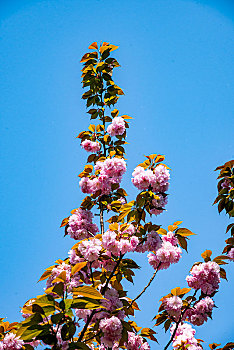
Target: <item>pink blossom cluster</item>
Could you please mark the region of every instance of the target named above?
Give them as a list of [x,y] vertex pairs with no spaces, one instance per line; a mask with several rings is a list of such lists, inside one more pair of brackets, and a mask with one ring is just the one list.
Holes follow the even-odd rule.
[[122,176],[126,171],[126,162],[121,158],[116,157],[112,158],[107,158],[104,162],[98,161],[95,166],[95,170],[99,175],[91,178],[87,177],[82,177],[79,184],[83,193],[93,194],[100,190],[101,191],[101,195],[110,193],[112,189],[111,188],[111,184],[119,184],[122,180]]
[[109,230],[107,230],[102,236],[102,243],[103,247],[107,250],[106,254],[110,256],[112,254],[116,256],[120,256],[120,254],[124,254],[128,252],[132,252],[135,250],[139,243],[139,239],[135,236],[131,236],[126,238],[120,238],[115,231]]
[[165,206],[168,202],[167,197],[160,194],[158,194],[159,199],[153,199],[152,202],[152,206],[153,206],[150,210],[150,214],[158,215],[162,213],[163,211],[163,209],[161,208],[165,207]]
[[187,276],[186,279],[189,286],[190,287],[196,289],[201,289],[201,291],[205,294],[210,295],[216,291],[219,287],[220,279],[220,269],[219,265],[215,262],[211,261],[209,261],[193,266],[193,267],[190,272],[192,276]]
[[66,262],[61,262],[63,263],[56,266],[52,269],[51,274],[47,280],[46,284],[46,288],[49,288],[53,286],[59,282],[55,282],[54,284],[53,280],[57,277],[63,272],[67,273],[66,274],[66,278],[64,286],[64,291],[65,291],[67,287],[69,292],[73,289],[72,288],[76,287],[81,284],[79,274],[75,274],[75,275],[71,277],[71,267],[70,265],[65,263]]
[[78,250],[84,258],[86,260],[90,262],[92,262],[98,259],[101,251],[102,249],[102,244],[100,240],[98,239],[92,238],[94,239],[87,240],[83,240],[78,246]]
[[177,240],[173,232],[168,232],[167,235],[162,236],[162,244],[160,248],[152,253],[148,253],[148,260],[150,265],[155,269],[167,269],[172,263],[176,263],[180,260],[182,252],[181,248],[177,246],[178,241]]
[[84,258],[83,258],[78,255],[77,256],[76,250],[72,249],[68,252],[68,253],[70,264],[74,265],[80,262],[84,262],[85,261]]
[[228,178],[224,178],[224,181],[221,183],[221,187],[224,188],[228,189],[228,190],[234,187],[231,186],[231,180]]
[[99,326],[100,330],[103,332],[103,336],[101,338],[101,343],[108,347],[112,347],[113,344],[121,339],[122,329],[123,329],[121,321],[117,317],[113,316],[110,318],[105,318],[100,321]]
[[[180,349],[182,345],[184,346],[189,345],[188,348],[190,350],[200,350],[202,349],[199,344],[197,340],[194,336],[196,332],[192,327],[190,324],[184,323],[180,323],[176,331],[175,335],[173,339],[173,349]],[[173,334],[176,326],[176,324],[173,324],[170,330],[171,334]]]
[[[102,299],[102,304],[106,309],[108,312],[112,312],[123,307],[123,302],[120,300],[119,295],[117,290],[113,288],[110,288],[105,292],[105,296],[104,294],[105,299],[103,301]],[[119,310],[117,315],[119,319],[124,319],[125,317],[125,313],[123,310]]]
[[122,135],[125,131],[125,122],[123,118],[121,117],[117,117],[113,118],[112,122],[107,128],[107,134],[108,132],[111,136]]
[[46,285],[47,289],[48,288],[53,286],[53,280],[57,277],[63,272],[67,273],[66,274],[66,283],[68,284],[70,280],[71,270],[71,266],[65,263],[65,262],[61,262],[63,263],[56,266],[52,269],[51,274],[47,280]]
[[85,139],[87,140],[82,141],[81,143],[81,147],[88,152],[92,152],[95,153],[99,152],[99,151],[101,147],[100,143],[95,141],[96,142],[89,140]]
[[89,317],[92,311],[87,309],[75,309],[75,313],[76,315],[79,319],[83,319],[86,323],[88,317]]
[[228,256],[230,260],[234,261],[234,248],[231,248],[228,253]]
[[2,341],[0,341],[0,350],[17,350],[22,349],[23,344],[24,346],[24,341],[19,338],[21,337],[17,337],[14,333],[9,332],[11,333],[7,333]]
[[139,244],[136,249],[136,252],[139,252],[143,253],[147,251],[152,252],[152,251],[156,251],[161,247],[162,243],[161,239],[158,233],[154,231],[151,231],[151,232],[147,234],[146,240],[142,243]]
[[164,306],[168,314],[174,318],[177,322],[181,314],[181,309],[183,305],[182,299],[180,297],[176,296],[171,296],[173,297],[166,298],[163,303],[164,303]]
[[140,190],[146,190],[150,188],[151,185],[151,187],[153,192],[166,192],[168,188],[170,176],[169,171],[164,165],[160,164],[159,163],[154,170],[149,169],[145,170],[143,167],[139,166],[136,167],[132,175],[133,176],[132,181],[133,184]]
[[188,321],[192,323],[194,325],[199,326],[203,324],[208,318],[208,316],[209,314],[210,316],[214,306],[214,301],[209,297],[205,297],[205,298],[196,303],[194,307],[189,309],[186,313],[185,315],[188,319]]
[[[91,261],[93,253],[92,249],[92,242],[89,249],[86,255],[84,251],[83,251],[82,255],[78,248],[74,249],[71,249],[68,253],[70,264],[74,265],[81,262],[90,261],[91,264],[92,262],[92,269],[96,269],[100,267],[102,265],[101,264],[100,260]],[[91,283],[90,278],[90,273],[91,273],[90,269],[90,265],[88,264],[85,271],[82,269],[74,275],[71,278],[69,285],[70,288],[76,287],[82,283],[82,280],[85,284],[89,284]],[[94,244],[94,250],[96,250],[95,254],[97,254],[97,249]],[[86,259],[89,258],[90,260]],[[85,257],[83,255],[84,253]]]
[[128,343],[125,343],[127,350],[150,350],[150,347],[148,343],[144,341],[142,337],[132,332],[128,332]]
[[59,348],[59,349],[64,350],[68,350],[69,348],[69,343],[68,341],[64,341],[62,338],[61,332],[62,326],[58,326],[54,327],[54,329],[55,333],[56,331],[56,336]]
[[91,236],[96,234],[98,231],[98,226],[92,222],[93,216],[92,212],[88,210],[84,210],[80,208],[78,208],[69,218],[67,232],[71,237],[72,238],[77,240],[87,238]]
[[[103,319],[109,319],[111,313],[117,309],[121,309],[123,307],[123,303],[119,297],[118,291],[113,288],[109,287],[111,288],[108,288],[104,295],[105,299],[102,300],[101,303],[104,309],[104,311],[103,312],[101,307],[93,317],[91,321],[96,322]],[[90,316],[91,312],[90,310],[77,309],[75,310],[76,316],[80,318],[78,319],[82,319],[86,322],[88,316]],[[116,314],[116,316],[119,320],[123,320],[126,316],[124,311],[123,310],[119,310]]]

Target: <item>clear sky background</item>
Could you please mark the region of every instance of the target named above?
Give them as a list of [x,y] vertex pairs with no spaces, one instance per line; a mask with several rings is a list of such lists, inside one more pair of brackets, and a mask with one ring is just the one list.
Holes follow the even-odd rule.
[[[0,5],[1,27],[1,83],[1,221],[0,264],[1,268],[0,315],[11,321],[20,320],[19,307],[30,298],[43,292],[44,283],[35,284],[45,268],[53,264],[57,258],[65,258],[73,242],[69,237],[63,238],[63,230],[59,228],[61,220],[74,208],[78,207],[83,197],[79,189],[77,176],[85,164],[86,154],[80,148],[76,135],[89,126],[84,103],[80,98],[82,93],[79,60],[92,41],[107,41],[119,46],[115,54],[121,65],[115,72],[115,82],[124,89],[125,96],[120,98],[118,105],[121,113],[134,117],[129,131],[127,148],[128,170],[123,182],[132,198],[137,193],[130,181],[133,168],[143,160],[143,154],[158,153],[166,155],[166,163],[172,168],[169,203],[166,212],[154,220],[165,227],[177,220],[184,220],[183,224],[197,234],[190,239],[189,254],[184,253],[180,263],[160,273],[150,289],[138,303],[143,312],[137,314],[136,321],[143,326],[153,326],[151,320],[157,312],[159,298],[168,293],[175,286],[186,287],[185,278],[193,263],[201,260],[200,254],[206,249],[212,249],[216,257],[224,247],[225,229],[230,220],[223,214],[219,215],[212,203],[216,196],[216,174],[213,170],[233,157],[233,132],[231,128],[233,119],[233,34],[234,4],[232,0],[146,0],[142,1],[70,0],[1,0]],[[213,319],[197,329],[197,337],[206,340],[205,350],[210,342],[222,343],[233,340],[233,295],[234,279],[233,268],[230,264],[227,268],[229,282],[222,280],[219,293],[214,297],[218,308],[213,311]],[[143,287],[154,271],[148,264],[146,256],[136,254],[136,260],[142,267],[142,271],[137,273],[134,286],[130,288],[130,296],[134,297]],[[160,345],[153,345],[151,349],[162,349],[168,339],[160,329],[156,329]]]

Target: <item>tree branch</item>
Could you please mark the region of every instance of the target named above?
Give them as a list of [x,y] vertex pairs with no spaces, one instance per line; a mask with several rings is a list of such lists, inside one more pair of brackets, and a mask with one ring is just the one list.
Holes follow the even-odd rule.
[[150,285],[154,279],[158,271],[158,269],[161,264],[160,262],[156,269],[153,275],[146,286],[145,285],[144,289],[137,295],[138,296],[133,299],[128,307],[129,309],[137,299],[139,299],[146,290]]

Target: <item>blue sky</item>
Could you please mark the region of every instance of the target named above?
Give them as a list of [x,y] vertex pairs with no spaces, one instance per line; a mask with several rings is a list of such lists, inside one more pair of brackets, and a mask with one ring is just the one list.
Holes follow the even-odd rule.
[[[185,226],[197,234],[189,242],[189,254],[184,254],[180,263],[159,274],[149,291],[140,300],[139,305],[143,311],[135,319],[143,326],[152,326],[151,320],[157,311],[159,298],[177,286],[186,286],[185,278],[193,263],[200,260],[200,254],[206,249],[212,249],[215,255],[219,254],[224,245],[226,225],[230,222],[224,214],[218,215],[216,207],[211,207],[216,194],[216,177],[215,168],[233,157],[233,133],[231,129],[233,110],[233,35],[234,3],[227,0],[155,0],[147,1],[65,0],[28,0],[0,2],[1,24],[1,141],[1,215],[1,234],[0,243],[1,282],[0,301],[1,317],[7,316],[10,321],[19,320],[19,308],[28,299],[42,292],[44,284],[35,284],[42,272],[58,258],[65,258],[73,242],[68,238],[63,238],[63,231],[59,228],[61,220],[68,215],[71,209],[78,207],[83,197],[79,189],[77,176],[85,164],[86,154],[80,148],[76,137],[79,132],[87,128],[89,122],[81,96],[82,92],[79,60],[92,41],[107,41],[119,46],[116,56],[121,65],[115,74],[115,80],[124,90],[125,96],[120,98],[118,106],[120,113],[132,116],[127,148],[128,170],[123,182],[131,198],[137,193],[129,181],[134,167],[143,160],[143,155],[153,153],[165,154],[167,164],[172,168],[169,203],[166,212],[154,221],[165,226],[182,219]],[[231,340],[233,318],[230,308],[234,283],[233,266],[227,266],[229,283],[222,280],[220,290],[215,299],[217,307],[212,320],[197,329],[197,337],[205,340],[207,350],[209,342],[223,343]],[[142,267],[130,292],[133,297],[141,290],[153,272],[147,263],[147,258],[139,255],[135,258]],[[160,346],[152,346],[159,349],[167,342],[168,336],[158,329]]]

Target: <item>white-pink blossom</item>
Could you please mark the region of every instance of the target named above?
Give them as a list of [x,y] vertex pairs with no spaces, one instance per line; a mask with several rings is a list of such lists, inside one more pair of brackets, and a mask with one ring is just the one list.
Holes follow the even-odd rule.
[[214,306],[214,301],[209,297],[205,297],[205,298],[197,302],[194,307],[187,310],[185,316],[187,317],[188,321],[192,323],[194,325],[199,326],[203,324],[208,318],[208,316],[210,316]]
[[89,210],[84,210],[80,208],[79,208],[69,217],[68,226],[66,231],[71,237],[72,238],[78,240],[82,239],[87,238],[94,235],[98,232],[98,226],[92,222],[93,216],[92,212]]
[[91,152],[96,153],[100,150],[101,146],[99,142],[88,140],[87,139],[81,142],[81,147],[88,152]]
[[172,297],[165,298],[163,302],[166,310],[170,316],[174,317],[177,321],[181,313],[181,309],[183,305],[182,299],[180,297],[176,296],[172,296]]
[[146,342],[144,342],[144,340],[140,335],[136,335],[136,334],[132,332],[128,332],[128,343],[125,343],[127,350],[150,350],[150,347],[148,343]]
[[231,248],[228,253],[229,254],[227,254],[230,260],[234,261],[234,248]]
[[113,344],[117,341],[117,342],[120,340],[122,332],[122,328],[123,329],[121,321],[117,317],[113,316],[110,318],[105,318],[100,321],[99,326],[100,330],[103,332],[103,336],[101,338],[101,343],[108,347],[112,347]]
[[100,240],[98,239],[92,238],[94,239],[86,240],[82,241],[78,246],[78,251],[83,255],[84,259],[90,261],[88,262],[92,262],[98,259],[101,251],[102,249],[102,244]]
[[159,270],[163,269],[167,269],[172,263],[176,263],[180,260],[182,252],[181,248],[173,245],[169,242],[163,242],[161,248],[160,248],[154,253],[149,253],[148,256],[148,260],[150,265],[155,269],[159,268]]
[[0,342],[2,349],[7,350],[17,350],[21,349],[24,344],[24,341],[19,338],[21,337],[15,336],[17,335],[11,332],[10,332],[8,333],[7,333],[2,341],[0,341]]
[[93,194],[100,190],[100,195],[107,194],[111,192],[113,184],[119,184],[122,180],[122,176],[126,171],[126,162],[121,158],[115,157],[113,158],[107,158],[104,162],[98,161],[94,167],[95,169],[96,175],[91,177],[82,177],[79,184],[83,193]]
[[[183,345],[187,345],[188,349],[199,350],[201,349],[197,340],[194,336],[196,332],[189,323],[180,323],[176,331],[175,335],[173,339],[173,349],[178,349]],[[172,324],[170,331],[172,335],[173,334],[176,326],[176,324]]]
[[204,294],[210,295],[214,292],[219,288],[220,278],[220,268],[219,266],[216,262],[210,261],[195,265],[194,265],[190,272],[191,275],[187,276],[186,279],[189,286],[190,287],[196,289],[201,289]]
[[113,118],[112,122],[107,128],[107,134],[108,132],[111,136],[122,135],[125,131],[125,122],[123,118],[121,117],[117,117]]

